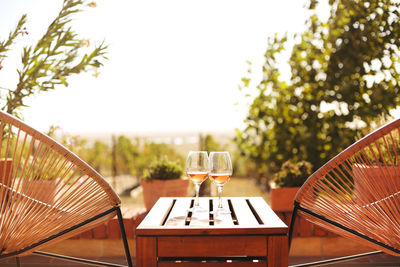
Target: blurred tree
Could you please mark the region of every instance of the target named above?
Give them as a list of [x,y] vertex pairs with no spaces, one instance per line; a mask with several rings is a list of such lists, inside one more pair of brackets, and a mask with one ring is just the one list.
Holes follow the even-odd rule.
[[97,171],[103,174],[104,175],[110,175],[110,169],[111,159],[110,154],[111,156],[111,151],[110,146],[98,140],[96,140],[91,147],[88,147],[85,152],[84,154],[83,152],[82,158],[91,166]]
[[130,174],[136,176],[137,178],[141,178],[145,169],[154,161],[164,159],[162,158],[167,158],[171,161],[178,162],[181,166],[183,163],[183,157],[178,153],[170,146],[166,144],[162,143],[146,142],[148,141],[138,138],[133,141],[125,136],[122,135],[118,137],[116,147],[116,162],[118,174]]
[[137,138],[135,143],[130,140],[130,139],[122,135],[118,137],[116,145],[116,167],[117,171],[116,175],[121,174],[127,174],[136,175],[138,174],[136,168],[137,163],[140,152],[139,151],[139,142]]
[[165,158],[170,161],[175,162],[182,166],[184,162],[183,156],[177,152],[174,148],[169,145],[164,143],[144,142],[143,146],[141,146],[140,152],[140,156],[136,162],[135,167],[140,177],[143,175],[143,171],[148,168],[151,163]]
[[[18,110],[26,105],[24,101],[29,96],[45,91],[54,90],[57,85],[61,85],[68,86],[67,79],[72,75],[87,71],[91,68],[96,70],[103,64],[98,60],[105,59],[105,51],[107,47],[103,43],[83,55],[84,48],[90,46],[89,41],[78,37],[68,24],[72,20],[71,15],[82,11],[84,0],[64,0],[63,5],[58,15],[49,26],[46,32],[36,44],[31,46],[25,47],[22,54],[22,67],[17,70],[18,74],[18,82],[15,88],[0,88],[7,91],[7,95],[1,94],[0,108],[10,113],[19,116]],[[27,16],[23,15],[19,21],[15,29],[9,35],[6,41],[0,41],[0,70],[3,69],[3,61],[7,56],[6,54],[19,35],[23,36],[28,34],[25,25]],[[87,5],[93,7],[93,2]]]
[[[122,135],[115,138],[115,158],[116,170],[115,177],[119,175],[127,175],[136,176],[138,181],[143,176],[144,170],[148,168],[153,162],[164,159],[167,159],[180,165],[183,166],[184,160],[183,156],[168,144],[150,142],[143,138],[136,138],[132,139]],[[72,135],[64,133],[60,127],[52,125],[46,133],[51,137],[57,140],[67,148],[79,156],[90,165],[102,174],[114,176],[111,163],[112,159],[112,147],[109,145],[99,140],[89,141],[77,135]]]
[[204,151],[209,151],[207,152],[216,151],[224,150],[225,148],[221,146],[221,144],[216,141],[213,135],[209,134],[207,134],[203,139],[202,146],[201,150]]
[[[289,82],[281,81],[278,67],[277,56],[284,48],[287,38],[275,36],[269,40],[263,68],[263,80],[256,86],[257,94],[249,108],[245,129],[237,131],[236,140],[243,154],[247,155],[256,165],[257,173],[276,172],[283,162],[290,160],[295,161],[306,160],[312,163],[315,169],[320,166],[353,142],[359,129],[366,126],[380,114],[386,115],[400,103],[399,73],[400,69],[399,49],[400,43],[399,2],[387,0],[380,1],[374,0],[367,1],[355,0],[330,0],[330,18],[325,22],[321,21],[315,11],[306,23],[308,30],[296,38],[288,64],[291,69],[291,77]],[[243,77],[241,88],[251,88],[251,77]],[[318,1],[310,0],[308,7],[313,11],[318,5]]]

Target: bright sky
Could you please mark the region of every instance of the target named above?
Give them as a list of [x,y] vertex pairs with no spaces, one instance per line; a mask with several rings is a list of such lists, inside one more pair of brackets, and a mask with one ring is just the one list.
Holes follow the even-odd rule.
[[[24,120],[39,130],[47,130],[50,125],[57,124],[66,132],[133,132],[156,131],[227,131],[242,127],[246,112],[245,100],[237,88],[247,69],[246,60],[252,61],[254,72],[261,69],[268,36],[278,33],[303,31],[307,15],[303,1],[293,0],[204,0],[200,1],[188,0],[113,0],[96,0],[97,8],[90,8],[76,15],[72,25],[81,37],[90,38],[91,42],[100,43],[103,39],[109,45],[108,58],[98,79],[86,74],[71,79],[69,87],[60,87],[53,91],[40,94],[29,100],[30,107],[23,109]],[[20,45],[30,43],[39,38],[57,14],[62,4],[62,0],[1,0],[0,5],[0,41],[5,39],[23,13],[28,13],[27,29],[30,35],[18,38]],[[17,45],[8,59],[3,62],[4,67],[0,74],[0,87],[16,88],[16,72],[22,51]]]

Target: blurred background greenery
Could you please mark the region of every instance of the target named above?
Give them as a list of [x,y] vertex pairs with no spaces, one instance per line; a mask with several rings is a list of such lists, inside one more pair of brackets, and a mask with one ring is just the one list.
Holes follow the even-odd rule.
[[[248,73],[242,77],[231,77],[237,80],[243,96],[239,101],[248,102],[248,113],[244,120],[244,127],[236,130],[235,134],[218,135],[213,133],[200,133],[190,136],[190,142],[179,134],[169,141],[146,136],[117,134],[106,138],[86,137],[64,133],[59,127],[51,127],[47,133],[60,141],[110,180],[120,193],[127,195],[137,187],[146,167],[156,160],[166,157],[183,165],[187,154],[191,150],[228,150],[232,155],[235,177],[242,177],[237,186],[239,192],[230,193],[236,195],[244,192],[250,194],[241,183],[247,179],[253,180],[261,188],[261,192],[268,192],[272,175],[278,172],[284,162],[310,161],[314,171],[349,145],[364,131],[373,129],[383,121],[387,121],[395,117],[400,101],[400,4],[396,1],[331,0],[327,1],[307,0],[304,7],[310,12],[304,32],[291,35],[278,33],[269,38],[263,61],[261,82],[253,77],[252,62],[248,63]],[[106,55],[108,46],[103,43],[94,47],[77,35],[69,25],[71,15],[82,11],[82,5],[95,7],[95,3],[76,0],[65,0],[61,11],[40,40],[30,46],[24,47],[21,59],[22,65],[17,71],[19,79],[14,88],[2,88],[1,108],[22,118],[26,105],[25,99],[67,85],[71,76],[90,71],[96,71],[108,62]],[[27,35],[25,14],[0,44],[0,70],[4,67],[8,53],[21,36]],[[327,19],[320,18],[317,7],[326,1],[330,12]],[[290,69],[289,78],[285,80],[280,69],[283,64]],[[291,55],[287,62],[282,63],[280,55],[287,50]]]

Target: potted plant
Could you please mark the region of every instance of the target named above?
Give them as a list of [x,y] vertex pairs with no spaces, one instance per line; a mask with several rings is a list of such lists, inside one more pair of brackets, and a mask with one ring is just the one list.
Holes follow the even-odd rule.
[[141,185],[143,190],[143,195],[146,209],[150,210],[151,208],[156,202],[160,197],[182,197],[187,196],[189,181],[188,179],[181,179],[183,172],[182,167],[177,163],[168,161],[167,159],[162,159],[152,163],[149,168],[144,171],[144,175],[141,181]]
[[[363,205],[368,204],[377,200],[377,197],[386,197],[400,191],[400,164],[399,160],[400,152],[400,140],[398,130],[395,129],[391,132],[386,134],[364,148],[360,152],[357,156],[359,160],[354,160],[351,167],[353,175],[352,177],[354,181],[354,195],[358,204]],[[392,118],[389,121],[382,117],[379,117],[363,130],[363,134],[364,136],[378,129],[383,125],[387,124]],[[385,193],[384,195],[377,195],[376,191],[377,188],[384,189]]]
[[377,200],[376,188],[384,189],[385,195],[379,196],[383,198],[384,197],[399,192],[400,188],[400,166],[398,161],[397,163],[397,156],[400,152],[399,148],[390,143],[387,145],[382,145],[379,150],[374,152],[374,155],[370,153],[364,153],[365,162],[352,164],[352,168],[354,183],[354,193],[357,203],[361,205],[368,204]]
[[[55,204],[62,194],[65,180],[69,180],[68,183],[72,183],[71,177],[74,177],[73,180],[79,177],[76,175],[72,175],[75,170],[71,170],[69,164],[65,165],[55,159],[60,159],[61,154],[54,154],[54,157],[51,161],[46,154],[42,155],[38,153],[36,158],[30,156],[29,163],[32,169],[29,175],[26,175],[23,179],[21,189],[22,193],[34,199],[50,205]],[[60,143],[72,152],[77,153],[84,149],[84,143],[78,136],[60,135]],[[46,134],[50,137],[55,139],[59,134],[60,127],[52,125]],[[36,144],[32,151],[38,150],[39,149]]]
[[[61,189],[63,185],[63,179],[59,177],[60,174],[64,174],[68,172],[67,167],[55,166],[54,169],[50,170],[42,167],[43,163],[42,162],[43,160],[39,159],[37,164],[33,164],[32,170],[32,175],[28,175],[23,177],[21,185],[21,193],[41,202],[52,205],[56,203],[58,198],[61,193]],[[71,172],[71,170],[68,171]]]
[[287,161],[282,164],[280,171],[273,176],[273,181],[271,187],[271,208],[275,211],[293,211],[293,206],[294,198],[298,190],[301,186],[312,173],[312,164],[306,161],[302,161],[295,163],[289,162],[291,161]]

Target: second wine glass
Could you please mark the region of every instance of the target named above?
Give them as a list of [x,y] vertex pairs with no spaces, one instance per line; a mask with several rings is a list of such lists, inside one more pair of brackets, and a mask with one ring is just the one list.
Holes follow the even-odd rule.
[[203,181],[207,179],[208,175],[209,167],[209,161],[208,156],[206,151],[190,151],[187,158],[186,163],[186,173],[189,178],[195,185],[196,196],[193,208],[189,209],[189,211],[202,210],[199,204],[199,193],[200,187]]
[[232,165],[230,156],[228,152],[222,151],[224,152],[211,152],[209,157],[210,163],[210,169],[209,176],[216,186],[217,185],[219,202],[218,207],[215,213],[226,214],[232,213],[230,211],[223,208],[221,195],[223,186],[227,183],[232,175]]

